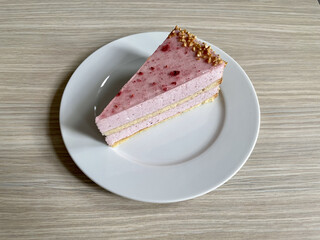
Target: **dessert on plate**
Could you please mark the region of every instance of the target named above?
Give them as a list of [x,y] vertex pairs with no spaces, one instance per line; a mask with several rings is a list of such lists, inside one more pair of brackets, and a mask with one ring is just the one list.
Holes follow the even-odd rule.
[[176,26],[171,32],[165,40],[122,88],[104,109],[100,115],[95,118],[96,124],[100,131],[105,137],[107,144],[111,146],[115,146],[132,136],[141,131],[180,114],[204,103],[213,101],[218,95],[226,62],[221,59],[208,45],[197,40],[196,36],[191,33]]

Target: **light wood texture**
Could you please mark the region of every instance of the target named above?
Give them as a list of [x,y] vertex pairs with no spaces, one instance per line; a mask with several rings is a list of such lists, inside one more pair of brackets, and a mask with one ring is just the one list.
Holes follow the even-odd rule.
[[[301,1],[190,1],[66,1],[2,1],[0,3],[0,239],[183,239],[319,239],[320,233],[320,11],[319,3],[315,0]],[[258,141],[250,158],[238,174],[225,184],[215,191],[193,200],[171,204],[149,204],[128,200],[112,194],[93,183],[78,169],[66,151],[60,135],[58,117],[60,100],[65,86],[73,71],[90,53],[111,41],[130,34],[151,31],[169,31],[177,24],[186,28],[198,36],[220,47],[232,56],[245,70],[254,84],[261,105],[261,127]]]

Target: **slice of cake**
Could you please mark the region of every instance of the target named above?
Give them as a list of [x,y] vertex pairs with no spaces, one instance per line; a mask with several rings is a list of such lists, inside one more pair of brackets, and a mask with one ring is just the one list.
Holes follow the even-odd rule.
[[219,90],[219,86],[222,81],[223,71],[226,64],[219,56],[214,53],[210,46],[200,42],[196,38],[196,36],[176,26],[166,39],[122,88],[96,119],[96,123],[102,134],[106,136],[106,141],[109,145],[114,146],[138,132],[202,104],[213,100],[218,96]]

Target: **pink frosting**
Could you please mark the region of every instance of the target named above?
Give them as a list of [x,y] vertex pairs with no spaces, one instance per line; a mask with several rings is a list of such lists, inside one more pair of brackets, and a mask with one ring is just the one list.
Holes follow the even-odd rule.
[[190,47],[183,47],[177,37],[172,37],[166,39],[148,59],[132,78],[127,82],[119,92],[96,119],[96,123],[100,131],[103,133],[125,124],[161,109],[169,105],[189,96],[213,83],[222,77],[225,63],[215,66],[209,64],[202,59],[196,60],[195,54]]
[[97,121],[97,125],[102,133],[137,119],[161,109],[167,106],[185,98],[206,87],[215,81],[222,77],[223,66],[219,71],[215,71],[212,73],[208,72],[199,77],[179,86],[146,101],[136,105],[131,108],[106,118]]
[[116,133],[106,136],[106,142],[110,145],[112,145],[118,141],[131,135],[141,130],[151,126],[159,122],[168,118],[184,111],[196,105],[201,103],[215,94],[219,92],[219,87],[215,87],[217,88],[210,89],[210,90],[199,95],[191,100],[188,101],[178,106],[160,114],[149,119],[139,123],[131,126]]

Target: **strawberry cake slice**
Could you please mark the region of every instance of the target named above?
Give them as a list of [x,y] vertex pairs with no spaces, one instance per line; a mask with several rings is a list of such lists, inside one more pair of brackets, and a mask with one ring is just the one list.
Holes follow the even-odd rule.
[[197,40],[196,36],[180,28],[175,27],[166,39],[122,88],[105,108],[100,115],[96,117],[96,124],[100,131],[106,138],[107,145],[115,146],[136,133],[202,104],[208,102],[213,101],[218,95],[226,62],[221,59],[218,55],[214,53],[210,46]]

